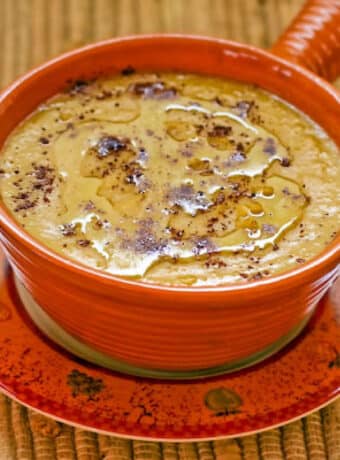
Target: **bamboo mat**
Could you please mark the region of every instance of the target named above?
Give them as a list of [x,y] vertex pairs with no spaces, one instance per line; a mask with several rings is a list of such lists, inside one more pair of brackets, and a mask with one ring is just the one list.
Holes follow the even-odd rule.
[[[93,41],[126,34],[159,32],[180,32],[202,34],[233,39],[265,47],[270,46],[300,8],[303,0],[50,0],[0,0],[0,87],[4,86],[29,68],[59,53]],[[243,438],[222,441],[175,444],[171,443],[152,443],[124,440],[92,433],[60,424],[26,409],[0,394],[0,460],[173,460],[340,460],[340,400],[322,410],[282,428]]]

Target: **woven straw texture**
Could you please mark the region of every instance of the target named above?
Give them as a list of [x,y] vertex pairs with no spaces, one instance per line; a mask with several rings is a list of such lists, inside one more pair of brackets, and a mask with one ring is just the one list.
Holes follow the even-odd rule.
[[[224,37],[265,47],[270,46],[300,8],[304,0],[47,0],[0,0],[0,88],[4,86],[31,67],[62,52],[93,41],[126,34],[159,32],[182,32]],[[131,441],[95,434],[61,424],[35,413],[0,395],[0,460],[195,460],[340,460],[340,400],[318,412],[284,427],[244,438],[212,442],[185,443],[181,444]]]
[[259,434],[236,439],[221,440],[212,442],[182,443],[183,444],[133,441],[95,434],[84,430],[63,425],[23,407],[0,394],[0,460],[172,460],[336,460],[340,460],[340,400],[317,412],[301,420],[289,424],[279,429],[270,430]]

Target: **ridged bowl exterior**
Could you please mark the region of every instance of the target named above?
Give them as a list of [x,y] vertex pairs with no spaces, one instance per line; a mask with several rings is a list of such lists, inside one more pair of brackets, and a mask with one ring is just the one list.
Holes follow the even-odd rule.
[[[32,238],[18,226],[4,206],[0,206],[0,238],[14,272],[39,305],[66,331],[84,343],[116,359],[142,368],[175,371],[186,371],[206,369],[246,359],[278,341],[309,316],[319,300],[336,277],[340,251],[339,238],[315,259],[294,270],[256,282],[209,288],[188,288],[148,285],[111,276],[59,256]],[[226,41],[195,37],[173,36],[152,36],[112,40],[72,52],[46,64],[24,77],[6,91],[0,100],[0,145],[14,127],[41,102],[65,86],[70,79],[88,78],[97,73],[117,72],[132,63],[138,70],[177,70],[218,75],[254,83],[281,96],[301,109],[318,122],[339,145],[340,135],[338,124],[340,117],[339,96],[331,85],[298,66],[255,48]]]
[[272,49],[273,52],[292,61],[299,63],[326,79],[332,81],[336,79],[340,72],[340,0],[309,0],[302,10]]

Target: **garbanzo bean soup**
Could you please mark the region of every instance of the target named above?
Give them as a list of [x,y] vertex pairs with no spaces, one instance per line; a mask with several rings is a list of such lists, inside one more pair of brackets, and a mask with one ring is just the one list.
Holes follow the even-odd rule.
[[227,80],[194,75],[168,74],[138,74],[127,68],[121,75],[90,81],[76,81],[69,90],[44,103],[12,133],[3,148],[0,160],[0,187],[2,199],[19,223],[35,238],[61,254],[113,274],[165,284],[183,285],[210,285],[258,279],[289,269],[317,255],[336,235],[338,228],[340,166],[337,148],[321,129],[300,113],[277,98],[257,88]]

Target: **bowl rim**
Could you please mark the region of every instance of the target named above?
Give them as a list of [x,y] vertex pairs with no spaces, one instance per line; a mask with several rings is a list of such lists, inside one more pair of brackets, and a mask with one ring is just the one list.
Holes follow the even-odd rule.
[[[60,269],[70,271],[79,276],[87,278],[94,278],[111,287],[130,288],[137,292],[152,291],[168,293],[196,294],[208,293],[212,294],[221,292],[226,293],[249,292],[256,293],[262,291],[264,287],[276,288],[290,282],[297,285],[302,284],[316,277],[316,272],[322,274],[324,266],[337,265],[340,259],[340,234],[318,254],[301,265],[259,280],[217,285],[197,286],[170,285],[144,281],[137,279],[121,277],[89,266],[59,254],[32,236],[14,219],[0,199],[0,242],[3,237],[1,231],[3,227],[12,238],[18,240],[38,256],[43,258]],[[294,62],[288,61],[270,52],[251,45],[239,43],[235,41],[201,35],[181,34],[164,34],[155,34],[131,35],[121,37],[117,37],[92,43],[61,54],[33,68],[18,78],[0,93],[0,105],[27,82],[34,77],[38,77],[51,67],[75,56],[115,45],[134,42],[175,40],[190,43],[215,43],[230,49],[239,54],[246,51],[259,57],[270,59],[274,65],[280,65],[287,71],[293,71],[317,85],[319,89],[331,96],[335,104],[340,104],[340,93],[328,82],[307,69]],[[0,111],[0,119],[2,115]]]

